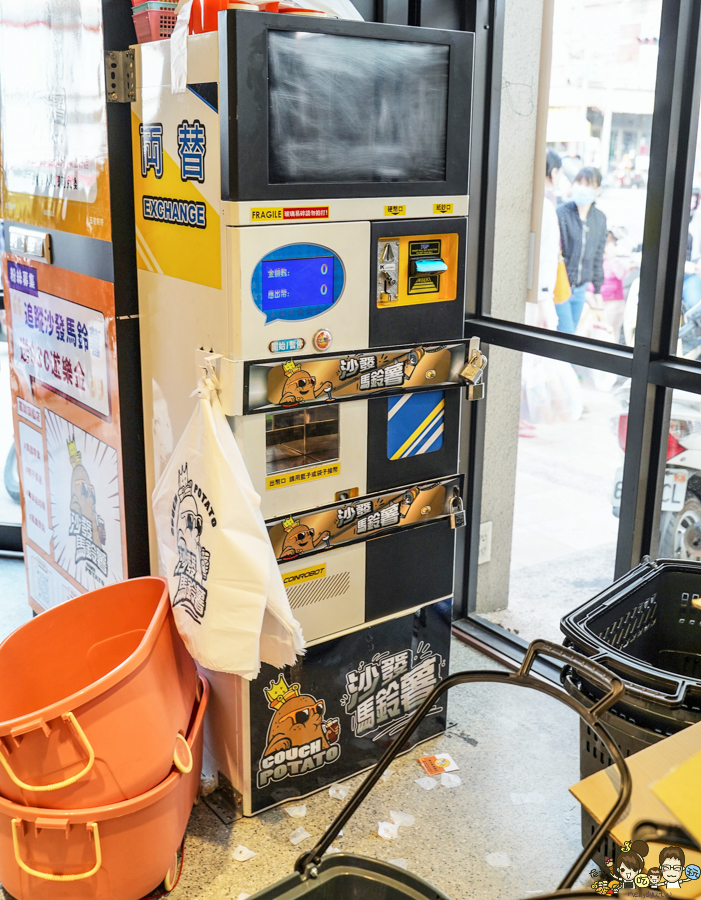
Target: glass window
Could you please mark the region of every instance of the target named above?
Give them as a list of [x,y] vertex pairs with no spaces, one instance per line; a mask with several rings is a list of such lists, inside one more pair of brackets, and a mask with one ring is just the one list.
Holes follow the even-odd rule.
[[700,201],[701,183],[701,129],[697,136],[691,193],[689,205],[690,214],[688,232],[686,238],[685,258],[680,306],[676,313],[678,329],[674,353],[679,357],[692,361],[701,360],[701,205]]
[[[661,9],[661,0],[599,2],[595,0],[555,0],[552,27],[552,56],[549,69],[521,36],[520,22],[505,20],[504,83],[500,116],[499,163],[491,314],[496,317],[615,343],[634,344]],[[547,112],[538,109],[538,82],[549,78],[549,106]]]
[[658,557],[701,560],[701,395],[673,389],[671,402],[669,431],[666,455],[666,464],[660,502],[660,515]]
[[[618,491],[623,463],[629,383],[610,374],[546,358],[502,349],[495,360],[491,358],[485,442],[485,476],[481,522],[492,520],[491,560],[479,566],[477,613],[529,640],[542,637],[561,642],[560,618],[613,581],[620,503]],[[507,394],[520,395],[520,404],[507,404],[502,398]],[[502,571],[504,583],[496,587]]]
[[[5,312],[2,306],[2,287],[0,284],[0,471],[3,477],[0,486],[0,524],[21,526],[21,512],[19,479],[13,427],[7,334],[5,319]],[[0,219],[0,238],[2,235],[2,223]]]

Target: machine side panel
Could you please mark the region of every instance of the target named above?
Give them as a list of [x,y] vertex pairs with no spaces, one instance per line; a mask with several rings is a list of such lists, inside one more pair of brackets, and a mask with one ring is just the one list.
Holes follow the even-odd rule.
[[[368,315],[367,304],[369,269],[370,224],[366,222],[288,225],[263,228],[227,228],[231,279],[231,301],[234,318],[234,354],[237,359],[282,358],[271,350],[271,342],[302,338],[305,343],[302,357],[314,352],[313,336],[321,329],[329,330],[332,342],[324,349],[330,351],[354,350],[368,346]],[[326,310],[308,317],[303,309],[266,310],[267,295],[256,303],[252,291],[252,283],[256,269],[265,257],[275,253],[277,267],[285,263],[285,248],[289,246],[289,255],[295,257],[301,247],[317,246],[320,257],[329,251],[341,260],[343,287],[339,298]],[[285,278],[276,281],[284,288]]]
[[[370,493],[408,484],[425,482],[457,472],[460,419],[460,389],[449,389],[444,391],[418,392],[392,398],[377,398],[368,401],[367,491]],[[416,412],[412,409],[415,404],[418,408]]]
[[366,546],[366,585],[365,614],[366,622],[383,617],[417,605],[452,596],[455,534],[447,519],[442,521],[370,540]]
[[288,595],[293,614],[300,623],[307,642],[361,626],[365,620],[365,569],[366,543],[361,543],[326,552],[310,560],[297,560],[280,564],[280,570]]
[[[195,407],[195,399],[190,396],[196,386],[195,349],[201,347],[227,354],[228,311],[223,292],[156,273],[140,270],[138,274],[143,402],[146,427],[144,437],[146,462],[147,496],[151,496],[156,482],[179,439]],[[151,571],[158,574],[158,549],[151,508],[149,503],[149,523]]]

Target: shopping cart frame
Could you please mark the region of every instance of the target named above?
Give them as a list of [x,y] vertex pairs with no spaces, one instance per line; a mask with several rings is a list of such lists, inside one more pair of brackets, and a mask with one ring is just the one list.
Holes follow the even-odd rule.
[[[568,891],[582,872],[602,838],[620,817],[629,802],[632,785],[630,772],[624,758],[615,742],[599,719],[600,715],[622,699],[625,692],[624,684],[616,675],[597,663],[569,649],[545,640],[535,640],[527,648],[522,664],[515,673],[490,670],[466,671],[453,674],[441,682],[434,688],[394,740],[315,846],[299,857],[294,868],[301,880],[318,877],[322,858],[338,835],[355,813],[391,763],[406,747],[407,741],[435,703],[445,693],[458,685],[481,683],[514,685],[533,689],[563,703],[580,716],[598,736],[608,751],[619,773],[620,785],[616,802],[561,881],[556,891],[533,900],[566,896],[570,898],[592,896],[591,890],[574,892]],[[532,669],[538,656],[544,656],[570,666],[606,691],[605,695],[595,704],[588,709],[567,694],[562,688],[533,674]]]

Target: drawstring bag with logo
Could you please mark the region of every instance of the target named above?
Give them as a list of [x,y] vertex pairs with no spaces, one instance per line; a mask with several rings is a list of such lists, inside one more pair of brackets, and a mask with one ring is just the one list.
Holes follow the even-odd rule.
[[168,579],[176,625],[192,657],[205,668],[253,679],[259,674],[261,661],[280,667],[293,664],[305,645],[301,630],[292,613],[260,507],[260,498],[255,490],[217,395],[218,383],[211,367],[197,385],[198,403],[153,492],[153,504],[161,567]]

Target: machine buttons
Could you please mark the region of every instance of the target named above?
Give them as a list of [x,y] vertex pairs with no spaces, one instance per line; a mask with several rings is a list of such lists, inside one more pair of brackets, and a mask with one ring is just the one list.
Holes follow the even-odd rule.
[[323,352],[330,348],[332,340],[332,334],[326,329],[321,329],[313,336],[313,344],[316,350]]
[[305,347],[305,342],[303,338],[290,338],[292,339],[272,340],[269,345],[269,351],[272,353],[285,353],[301,351]]

